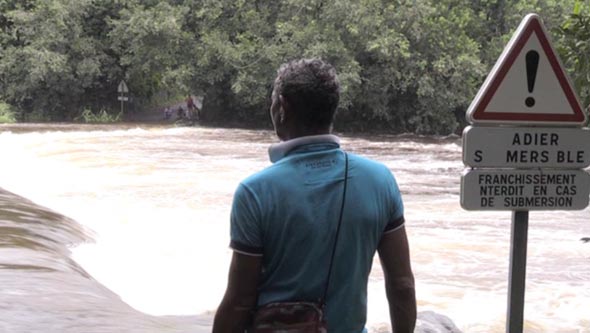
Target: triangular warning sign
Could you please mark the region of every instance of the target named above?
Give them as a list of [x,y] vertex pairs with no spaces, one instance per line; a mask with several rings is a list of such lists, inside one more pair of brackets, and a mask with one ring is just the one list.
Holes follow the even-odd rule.
[[467,112],[467,118],[471,123],[556,124],[582,125],[587,120],[584,112],[557,55],[550,42],[540,18],[535,14],[530,14],[525,17],[472,102]]

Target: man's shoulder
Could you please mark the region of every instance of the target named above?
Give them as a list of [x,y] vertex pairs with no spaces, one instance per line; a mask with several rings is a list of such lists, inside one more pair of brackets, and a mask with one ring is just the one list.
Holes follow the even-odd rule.
[[278,175],[284,172],[284,168],[279,164],[273,164],[268,166],[261,170],[257,171],[241,181],[242,184],[248,186],[246,187],[251,187],[256,186],[260,184],[268,184],[269,181],[278,179]]
[[350,153],[348,153],[351,161],[355,166],[356,168],[360,168],[363,170],[381,173],[391,173],[389,168],[383,163],[369,158],[364,156]]

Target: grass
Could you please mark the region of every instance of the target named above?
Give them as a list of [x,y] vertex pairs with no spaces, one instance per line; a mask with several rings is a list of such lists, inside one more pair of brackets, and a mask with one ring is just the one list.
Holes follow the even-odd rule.
[[0,123],[12,123],[16,122],[16,118],[14,113],[9,105],[3,102],[0,102]]
[[121,113],[115,114],[110,114],[104,109],[102,109],[97,113],[92,112],[90,109],[87,108],[82,111],[82,114],[76,119],[88,123],[111,123],[120,122],[122,115]]

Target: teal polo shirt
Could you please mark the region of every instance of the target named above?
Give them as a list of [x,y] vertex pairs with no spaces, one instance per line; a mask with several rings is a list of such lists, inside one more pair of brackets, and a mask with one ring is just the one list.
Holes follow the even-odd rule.
[[[344,180],[345,156],[339,145],[339,139],[332,135],[321,135],[295,139],[272,146],[270,150],[272,165],[242,181],[235,192],[231,214],[231,247],[235,252],[262,257],[262,271],[258,289],[258,305],[282,301],[318,301],[324,290],[339,217]],[[349,166],[347,190],[342,223],[325,310],[329,331],[341,333],[356,333],[363,332],[366,320],[367,292],[368,279],[376,249],[383,234],[400,228],[404,223],[402,199],[395,179],[389,169],[380,163],[349,153]]]

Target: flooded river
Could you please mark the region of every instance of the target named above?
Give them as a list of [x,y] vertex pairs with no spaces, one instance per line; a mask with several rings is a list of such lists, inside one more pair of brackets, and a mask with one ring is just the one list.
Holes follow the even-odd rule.
[[[231,252],[229,248],[229,210],[234,189],[240,180],[268,165],[267,147],[276,140],[271,131],[128,125],[0,125],[0,255],[0,332],[210,332],[211,317],[223,294]],[[450,317],[463,332],[504,332],[510,239],[511,212],[467,212],[459,206],[459,180],[463,169],[460,138],[342,135],[343,148],[382,161],[395,173],[404,198],[408,231],[416,280],[419,311],[433,311]],[[590,209],[579,211],[530,212],[525,321],[525,332],[590,332],[590,244],[579,239],[590,236]],[[368,326],[372,332],[383,332],[389,317],[378,259],[370,278]]]

